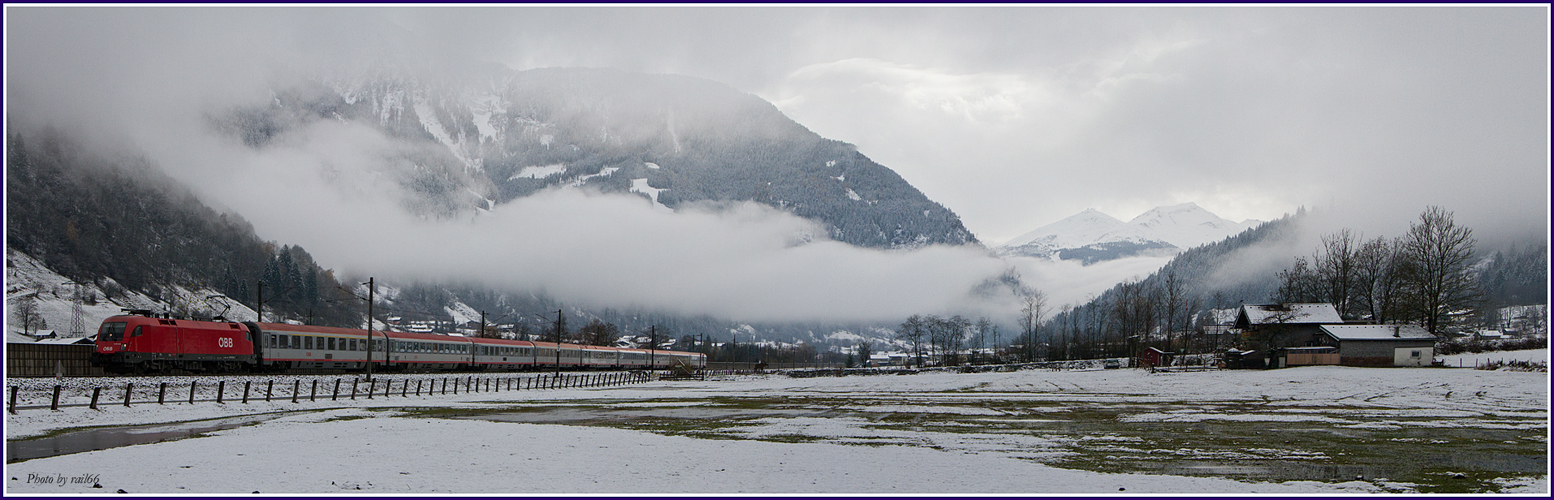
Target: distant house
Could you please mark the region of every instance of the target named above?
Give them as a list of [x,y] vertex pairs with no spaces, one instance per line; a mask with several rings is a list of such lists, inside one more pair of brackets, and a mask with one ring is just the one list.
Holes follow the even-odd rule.
[[1501,340],[1508,337],[1500,330],[1485,329],[1483,330],[1479,330],[1473,333],[1474,340]]
[[1328,303],[1291,303],[1287,304],[1249,304],[1241,306],[1234,326],[1244,332],[1244,336],[1255,338],[1263,337],[1270,343],[1269,348],[1290,347],[1301,347],[1317,345],[1316,338],[1319,333],[1319,327],[1323,325],[1344,323],[1333,305]]
[[1346,366],[1430,366],[1433,362],[1436,336],[1421,327],[1412,325],[1321,325],[1319,341],[1324,346],[1336,347],[1340,356],[1339,363]]
[[1139,355],[1140,364],[1145,367],[1165,366],[1170,364],[1173,353],[1164,351],[1154,347],[1148,347]]

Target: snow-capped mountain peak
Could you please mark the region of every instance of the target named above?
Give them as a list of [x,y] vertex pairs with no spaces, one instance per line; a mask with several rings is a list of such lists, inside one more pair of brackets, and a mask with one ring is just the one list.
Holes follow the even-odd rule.
[[1239,223],[1224,219],[1189,201],[1183,204],[1153,208],[1134,218],[1128,224],[1142,228],[1154,238],[1184,249],[1213,241],[1238,233],[1258,221],[1250,221]]
[[1224,219],[1190,202],[1177,205],[1157,207],[1145,212],[1125,223],[1118,219],[1094,209],[1089,209],[1017,237],[996,248],[1000,255],[1015,255],[1057,259],[1077,259],[1088,263],[1149,253],[1176,252],[1236,234],[1261,221],[1249,220],[1238,223]]

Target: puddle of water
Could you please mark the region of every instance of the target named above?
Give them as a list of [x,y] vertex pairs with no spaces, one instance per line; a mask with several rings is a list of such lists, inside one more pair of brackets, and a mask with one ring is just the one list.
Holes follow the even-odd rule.
[[558,407],[534,411],[449,417],[459,419],[520,423],[561,423],[618,422],[649,418],[700,419],[754,418],[770,416],[798,416],[817,415],[823,412],[814,410],[684,407],[664,408],[640,407],[602,409]]
[[1403,471],[1399,469],[1360,465],[1340,465],[1312,464],[1271,460],[1257,465],[1229,464],[1206,462],[1184,462],[1161,464],[1160,472],[1172,475],[1231,477],[1249,479],[1287,481],[1294,480],[1321,480],[1328,481],[1371,480],[1379,478],[1400,477]]
[[233,428],[278,418],[285,414],[275,413],[234,417],[204,421],[167,424],[154,424],[86,430],[33,439],[6,442],[7,463],[15,463],[28,460],[142,444],[181,439],[208,432]]
[[1235,477],[1244,479],[1281,481],[1304,480],[1335,481],[1393,479],[1417,476],[1423,468],[1431,467],[1464,470],[1484,470],[1526,474],[1545,472],[1546,460],[1542,457],[1506,454],[1460,453],[1448,456],[1432,455],[1415,456],[1408,464],[1385,466],[1350,464],[1330,464],[1275,460],[1260,461],[1256,464],[1191,461],[1159,464],[1153,468],[1164,474],[1227,477]]

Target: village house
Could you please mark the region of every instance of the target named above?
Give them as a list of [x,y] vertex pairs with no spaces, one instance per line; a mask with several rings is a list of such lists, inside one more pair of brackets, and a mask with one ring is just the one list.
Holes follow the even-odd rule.
[[1316,346],[1320,326],[1330,324],[1344,324],[1343,320],[1333,305],[1328,303],[1290,303],[1288,304],[1246,304],[1241,307],[1237,316],[1235,327],[1243,332],[1243,337],[1249,339],[1262,339],[1272,345],[1258,346],[1267,348],[1296,347]]
[[1338,348],[1339,364],[1347,366],[1430,366],[1433,362],[1436,337],[1424,328],[1413,325],[1321,325],[1318,340],[1322,345]]

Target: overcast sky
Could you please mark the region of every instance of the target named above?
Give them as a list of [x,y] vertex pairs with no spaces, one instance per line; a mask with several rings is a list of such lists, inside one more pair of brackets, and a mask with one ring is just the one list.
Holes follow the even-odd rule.
[[1548,123],[1548,9],[1540,7],[910,7],[834,7],[399,9],[385,11],[387,19],[458,54],[491,60],[519,69],[550,66],[600,66],[692,75],[720,81],[775,102],[787,115],[824,136],[852,143],[957,213],[980,239],[995,244],[1090,207],[1126,220],[1156,206],[1192,201],[1228,219],[1271,219],[1303,206],[1332,207],[1374,216],[1373,232],[1409,221],[1428,204],[1442,205],[1484,233],[1505,219],[1547,227]]
[[[1344,216],[1329,219],[1371,235],[1398,236],[1426,205],[1442,205],[1483,239],[1548,234],[1549,9],[1536,7],[1067,7],[1031,6],[427,7],[21,8],[6,6],[8,120],[56,120],[159,139],[136,143],[174,171],[231,159],[237,153],[191,146],[174,131],[199,125],[210,101],[264,99],[277,68],[294,71],[368,62],[385,54],[422,61],[485,60],[520,70],[556,66],[607,67],[708,78],[765,98],[798,122],[825,137],[848,142],[955,212],[984,243],[996,244],[1091,207],[1126,221],[1154,206],[1193,202],[1228,219],[1272,219],[1301,206],[1331,208]],[[319,137],[351,137],[358,132],[317,129],[298,151],[329,159]],[[921,269],[912,258],[865,256],[836,248],[840,262],[884,261]],[[1070,278],[1028,270],[1026,276],[1110,286],[1096,278]],[[1118,265],[1118,273],[1148,274],[1150,266]],[[247,213],[261,232],[280,223]],[[964,261],[966,269],[998,269],[989,263]],[[795,224],[764,214],[777,229]],[[275,157],[253,159],[252,165],[277,165]],[[577,197],[557,196],[556,203],[584,203]],[[264,238],[302,237],[270,231]],[[785,254],[774,262],[805,260]]]

